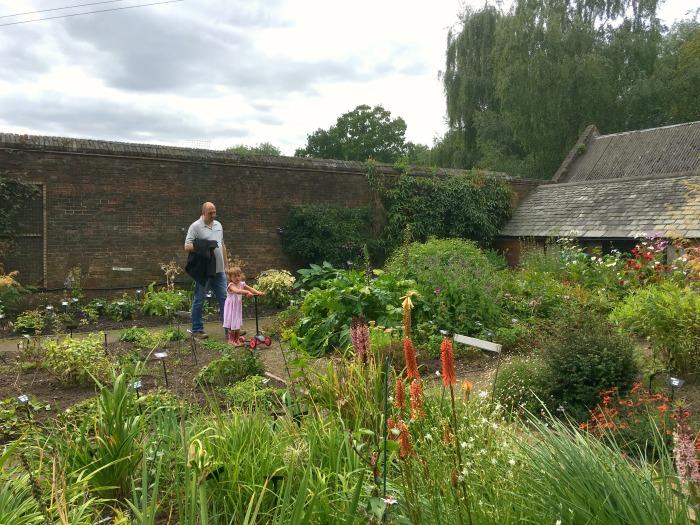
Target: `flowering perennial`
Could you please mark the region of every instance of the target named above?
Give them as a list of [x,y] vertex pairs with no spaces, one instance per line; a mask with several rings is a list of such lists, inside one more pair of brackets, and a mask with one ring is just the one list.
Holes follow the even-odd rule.
[[420,379],[414,379],[410,385],[411,415],[411,419],[415,420],[419,418],[423,413],[423,399],[422,384]]
[[443,386],[447,387],[456,383],[454,360],[454,356],[452,340],[446,337],[442,339],[441,348],[442,379]]
[[407,375],[408,379],[419,379],[420,377],[417,364],[415,349],[412,342],[410,338],[405,338],[403,342],[404,355],[405,359]]
[[370,346],[369,328],[363,317],[357,317],[352,320],[350,335],[353,349],[358,360],[365,364],[367,363]]

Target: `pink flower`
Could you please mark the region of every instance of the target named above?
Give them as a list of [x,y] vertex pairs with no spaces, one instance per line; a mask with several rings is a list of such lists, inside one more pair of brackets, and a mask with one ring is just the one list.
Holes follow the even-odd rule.
[[362,363],[367,364],[370,343],[369,336],[369,329],[363,317],[357,317],[353,319],[351,326],[351,333],[350,331],[352,345],[356,356]]

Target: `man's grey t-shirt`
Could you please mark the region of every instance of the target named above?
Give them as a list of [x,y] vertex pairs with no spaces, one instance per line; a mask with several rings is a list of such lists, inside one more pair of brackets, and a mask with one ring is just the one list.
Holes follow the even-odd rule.
[[223,227],[218,221],[214,220],[210,226],[207,226],[202,218],[191,224],[186,235],[185,244],[192,244],[195,239],[213,240],[217,242],[218,246],[214,251],[216,262],[216,273],[224,272],[224,265],[222,249],[223,241]]

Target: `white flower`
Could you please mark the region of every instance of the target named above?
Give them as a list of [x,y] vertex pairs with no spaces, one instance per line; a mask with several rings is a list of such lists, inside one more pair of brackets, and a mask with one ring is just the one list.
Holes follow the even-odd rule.
[[513,458],[509,459],[508,463],[512,466],[513,466],[517,463],[516,462]]
[[463,441],[460,444],[461,448],[465,448],[467,447],[467,443]]
[[484,417],[481,418],[481,422],[482,424],[486,424],[488,423],[488,419]]
[[424,437],[425,441],[431,442],[432,441],[432,437],[431,434],[427,433]]
[[393,505],[397,504],[397,500],[396,498],[392,496],[388,496],[387,498],[383,498],[383,502],[384,501],[386,505]]
[[491,463],[494,465],[498,464],[497,463],[497,459],[495,457],[491,459]]
[[441,376],[441,374],[439,370],[436,370],[435,373],[436,376],[439,377]]
[[486,398],[488,395],[488,393],[487,392],[482,390],[482,391],[479,392],[478,397],[484,399],[482,398]]

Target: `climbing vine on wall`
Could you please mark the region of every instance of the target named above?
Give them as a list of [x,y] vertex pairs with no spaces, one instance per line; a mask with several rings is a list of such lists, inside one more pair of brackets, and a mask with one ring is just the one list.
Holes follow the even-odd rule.
[[389,252],[401,243],[406,225],[410,226],[414,240],[424,241],[431,236],[442,238],[455,237],[473,240],[484,246],[489,245],[506,221],[510,218],[512,190],[507,182],[478,172],[471,172],[463,175],[447,177],[402,175],[392,184],[379,183],[378,178],[372,173],[367,174],[372,189],[380,193],[386,214],[386,226],[383,237],[386,248]]
[[0,177],[0,248],[7,250],[13,246],[21,211],[39,191],[35,185],[4,177]]

